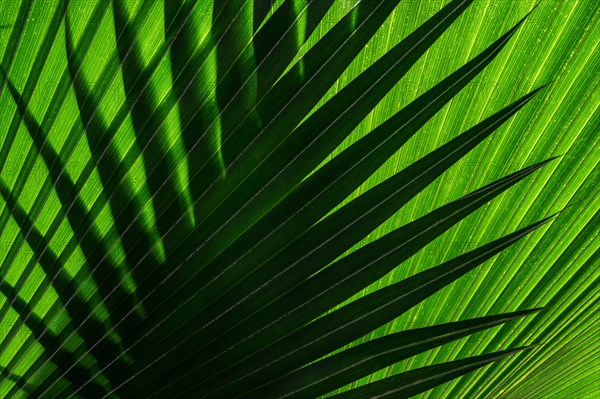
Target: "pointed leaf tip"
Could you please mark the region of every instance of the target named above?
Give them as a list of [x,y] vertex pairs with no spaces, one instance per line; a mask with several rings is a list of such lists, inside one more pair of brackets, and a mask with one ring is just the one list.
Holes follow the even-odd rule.
[[549,310],[549,307],[543,306],[541,307],[533,308],[515,312],[516,313],[520,314],[521,316],[525,316],[532,315],[537,313],[541,313],[546,311]]
[[539,93],[541,91],[545,89],[553,83],[553,81],[551,81],[546,83],[545,83],[532,90],[532,91],[525,96],[528,100],[529,99],[533,97]]
[[540,3],[539,1],[538,3],[534,5],[530,11],[528,12],[527,13],[517,24],[519,26],[536,10]]
[[540,169],[544,166],[561,157],[562,156],[555,156],[534,164],[522,170],[528,174]]
[[536,223],[534,224],[535,228],[539,227],[555,219],[563,210],[561,210],[548,216],[540,220]]
[[532,312],[537,313],[542,313],[547,311],[551,308],[548,306],[540,306],[542,307],[534,308],[533,307]]

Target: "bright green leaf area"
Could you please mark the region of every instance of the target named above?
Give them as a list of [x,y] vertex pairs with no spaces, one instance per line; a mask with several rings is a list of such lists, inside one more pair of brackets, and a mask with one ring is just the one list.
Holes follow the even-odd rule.
[[[414,369],[531,344],[541,345],[481,368],[416,396],[422,398],[597,398],[600,394],[600,305],[600,238],[600,49],[600,3],[596,0],[542,0],[496,58],[336,209],[343,206],[527,93],[548,84],[519,112],[354,247],[347,254],[440,207],[502,177],[555,156],[561,156],[464,219],[392,271],[350,299],[344,305],[561,211],[558,217],[395,319],[344,348],[349,348],[395,332],[519,310],[546,307],[546,311],[467,336],[402,361],[331,393],[336,394]],[[98,169],[89,167],[95,155],[83,132],[77,95],[70,82],[67,60],[65,23],[55,24],[64,11],[59,1],[4,0],[0,2],[0,63],[12,83],[27,101],[29,110],[48,135],[44,145],[53,149],[66,166],[64,171],[76,185],[83,208],[93,215],[90,225],[81,227],[106,241],[107,257],[118,266],[127,263],[127,248],[117,239],[120,231]],[[119,61],[113,6],[107,1],[71,0],[68,13],[75,48],[88,41],[80,72],[98,102],[96,117],[115,137],[109,147],[127,167],[123,188],[135,201],[145,233],[154,240],[150,256],[160,262],[167,252],[160,239],[161,229],[142,155],[154,150],[140,148],[135,116],[127,111],[127,77]],[[110,318],[94,280],[83,280],[78,272],[87,270],[86,257],[61,209],[61,199],[52,187],[52,176],[19,112],[5,79],[0,87],[0,177],[41,234],[54,230],[47,242],[68,276],[80,284],[79,295],[95,305],[92,317],[101,325],[109,324]],[[332,159],[492,44],[536,6],[538,0],[475,0],[325,161]],[[17,299],[27,302],[56,335],[68,330],[69,314],[52,310],[62,306],[55,288],[48,284],[43,270],[5,199],[0,202],[0,273],[3,280],[18,289]],[[450,1],[446,0],[402,0],[308,117]],[[136,24],[136,46],[144,67],[157,63],[147,83],[154,93],[154,107],[173,100],[172,60],[166,55],[164,1],[123,1],[125,17]],[[23,377],[43,354],[43,348],[13,308],[15,301],[6,294],[0,296],[0,369]],[[155,144],[167,153],[179,204],[190,208],[195,194],[187,179],[190,173],[180,107],[171,107],[163,117]],[[302,13],[307,1],[293,0],[293,8],[300,16],[296,38],[301,47],[294,60],[303,74],[303,57],[357,2],[336,0],[309,38],[304,37],[308,22]],[[209,6],[200,4],[190,23],[197,28],[192,50],[205,39],[204,30],[210,30]],[[216,54],[210,53],[200,73],[209,96],[217,76]],[[222,126],[214,125],[209,145],[223,172],[220,134]],[[13,398],[16,378],[2,373],[0,396]],[[136,282],[124,265],[119,273],[125,291],[136,294]],[[180,222],[193,227],[199,220],[192,210]],[[268,19],[283,1],[277,1],[264,18]],[[91,368],[97,367],[91,357],[81,360]],[[68,344],[75,350],[82,341],[79,337]]]

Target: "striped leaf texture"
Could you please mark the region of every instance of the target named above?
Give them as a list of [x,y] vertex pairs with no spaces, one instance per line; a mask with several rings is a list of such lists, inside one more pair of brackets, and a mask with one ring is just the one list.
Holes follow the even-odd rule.
[[589,399],[600,397],[599,295],[600,271],[600,145],[600,2],[590,0],[2,0],[0,8],[0,398],[407,398]]

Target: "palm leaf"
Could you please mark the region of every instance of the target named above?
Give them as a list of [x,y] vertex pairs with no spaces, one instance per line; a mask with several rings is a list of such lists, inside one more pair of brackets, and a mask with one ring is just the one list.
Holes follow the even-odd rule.
[[309,0],[200,1],[55,0],[0,4],[1,110],[0,313],[1,397],[99,397],[308,398],[319,397],[584,397],[595,390],[590,364],[599,358],[592,332],[596,324],[598,265],[597,136],[598,125],[597,28],[600,11],[593,2],[490,3],[473,0],[446,0],[442,2]]

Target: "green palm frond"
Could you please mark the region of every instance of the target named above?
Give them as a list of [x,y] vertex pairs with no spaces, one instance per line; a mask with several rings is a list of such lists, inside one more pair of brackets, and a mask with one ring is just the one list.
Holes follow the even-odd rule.
[[412,1],[279,0],[165,1],[120,0],[20,1],[2,3],[1,149],[0,360],[3,398],[86,398],[285,398],[448,397],[483,398],[588,397],[598,390],[597,365],[598,255],[597,147],[599,7],[592,1],[482,2],[476,0]]

